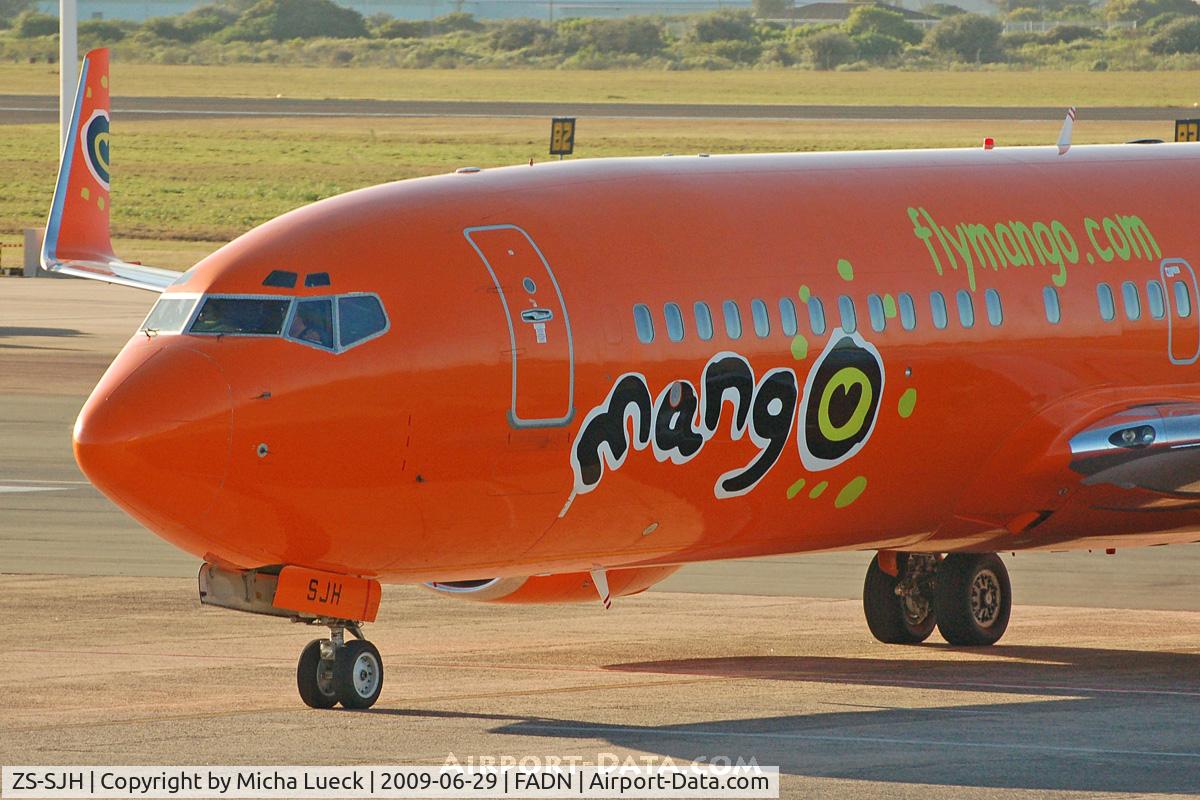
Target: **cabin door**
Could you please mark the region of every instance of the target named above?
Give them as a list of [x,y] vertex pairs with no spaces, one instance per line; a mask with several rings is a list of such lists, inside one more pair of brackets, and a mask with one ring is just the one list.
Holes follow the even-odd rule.
[[463,232],[481,259],[494,284],[507,324],[512,364],[512,393],[509,421],[515,427],[550,427],[566,425],[573,419],[574,353],[570,321],[557,280],[547,260],[529,235],[515,224],[469,228]]
[[1169,356],[1173,364],[1186,365],[1194,363],[1200,355],[1200,308],[1198,304],[1200,294],[1195,273],[1186,260],[1176,258],[1162,260],[1160,267],[1160,276],[1165,289],[1168,324]]

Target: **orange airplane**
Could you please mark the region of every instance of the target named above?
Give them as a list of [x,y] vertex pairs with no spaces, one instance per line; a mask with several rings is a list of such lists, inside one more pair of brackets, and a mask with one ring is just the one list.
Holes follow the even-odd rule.
[[507,604],[602,600],[641,592],[689,562],[798,552],[876,550],[862,593],[868,626],[881,642],[920,643],[936,628],[953,645],[991,645],[1005,632],[1012,602],[1008,575],[996,552],[1156,545],[1200,540],[1200,399],[1192,376],[1200,351],[1200,289],[1193,269],[1195,145],[1174,144],[585,160],[456,173],[366,188],[297,209],[248,232],[181,275],[117,259],[109,241],[109,93],[107,52],[86,57],[41,256],[46,270],[162,292],[160,298],[83,406],[73,433],[77,463],[99,490],[152,532],[204,561],[199,578],[202,603],[328,626],[331,635],[304,648],[296,674],[300,697],[311,707],[371,707],[383,686],[383,662],[360,628],[377,616],[381,583],[418,583],[456,597]]

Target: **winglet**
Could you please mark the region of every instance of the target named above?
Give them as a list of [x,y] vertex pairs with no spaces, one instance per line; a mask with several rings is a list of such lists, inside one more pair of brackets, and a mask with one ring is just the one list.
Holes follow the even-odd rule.
[[1067,111],[1057,142],[1058,152],[1060,156],[1066,154],[1070,148],[1073,130],[1073,126],[1076,116],[1076,107],[1070,107]]
[[90,51],[84,58],[66,140],[62,150],[59,171],[41,255],[41,263],[44,270],[161,292],[179,277],[179,273],[125,262],[114,255],[110,238],[109,215],[110,204],[109,159],[110,132],[109,53],[106,48]]

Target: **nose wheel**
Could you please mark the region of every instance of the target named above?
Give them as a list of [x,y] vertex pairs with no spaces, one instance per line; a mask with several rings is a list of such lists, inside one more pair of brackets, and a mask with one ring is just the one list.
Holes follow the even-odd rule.
[[[313,640],[302,650],[297,667],[297,686],[302,701],[311,708],[329,709],[340,703],[345,709],[366,709],[374,705],[381,692],[384,674],[382,658],[374,645],[363,638],[357,624],[335,621],[329,622],[331,638]],[[348,627],[359,638],[346,642],[343,634]]]

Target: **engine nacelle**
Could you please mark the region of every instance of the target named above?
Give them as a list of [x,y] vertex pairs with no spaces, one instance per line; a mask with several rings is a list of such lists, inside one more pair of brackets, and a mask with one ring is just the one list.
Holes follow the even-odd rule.
[[[538,604],[584,602],[599,602],[600,595],[589,573],[578,572],[551,575],[464,581],[434,582],[425,584],[428,588],[443,594],[477,602]],[[645,567],[608,570],[607,576],[611,597],[630,596],[644,591],[677,571],[679,565],[656,567]]]

